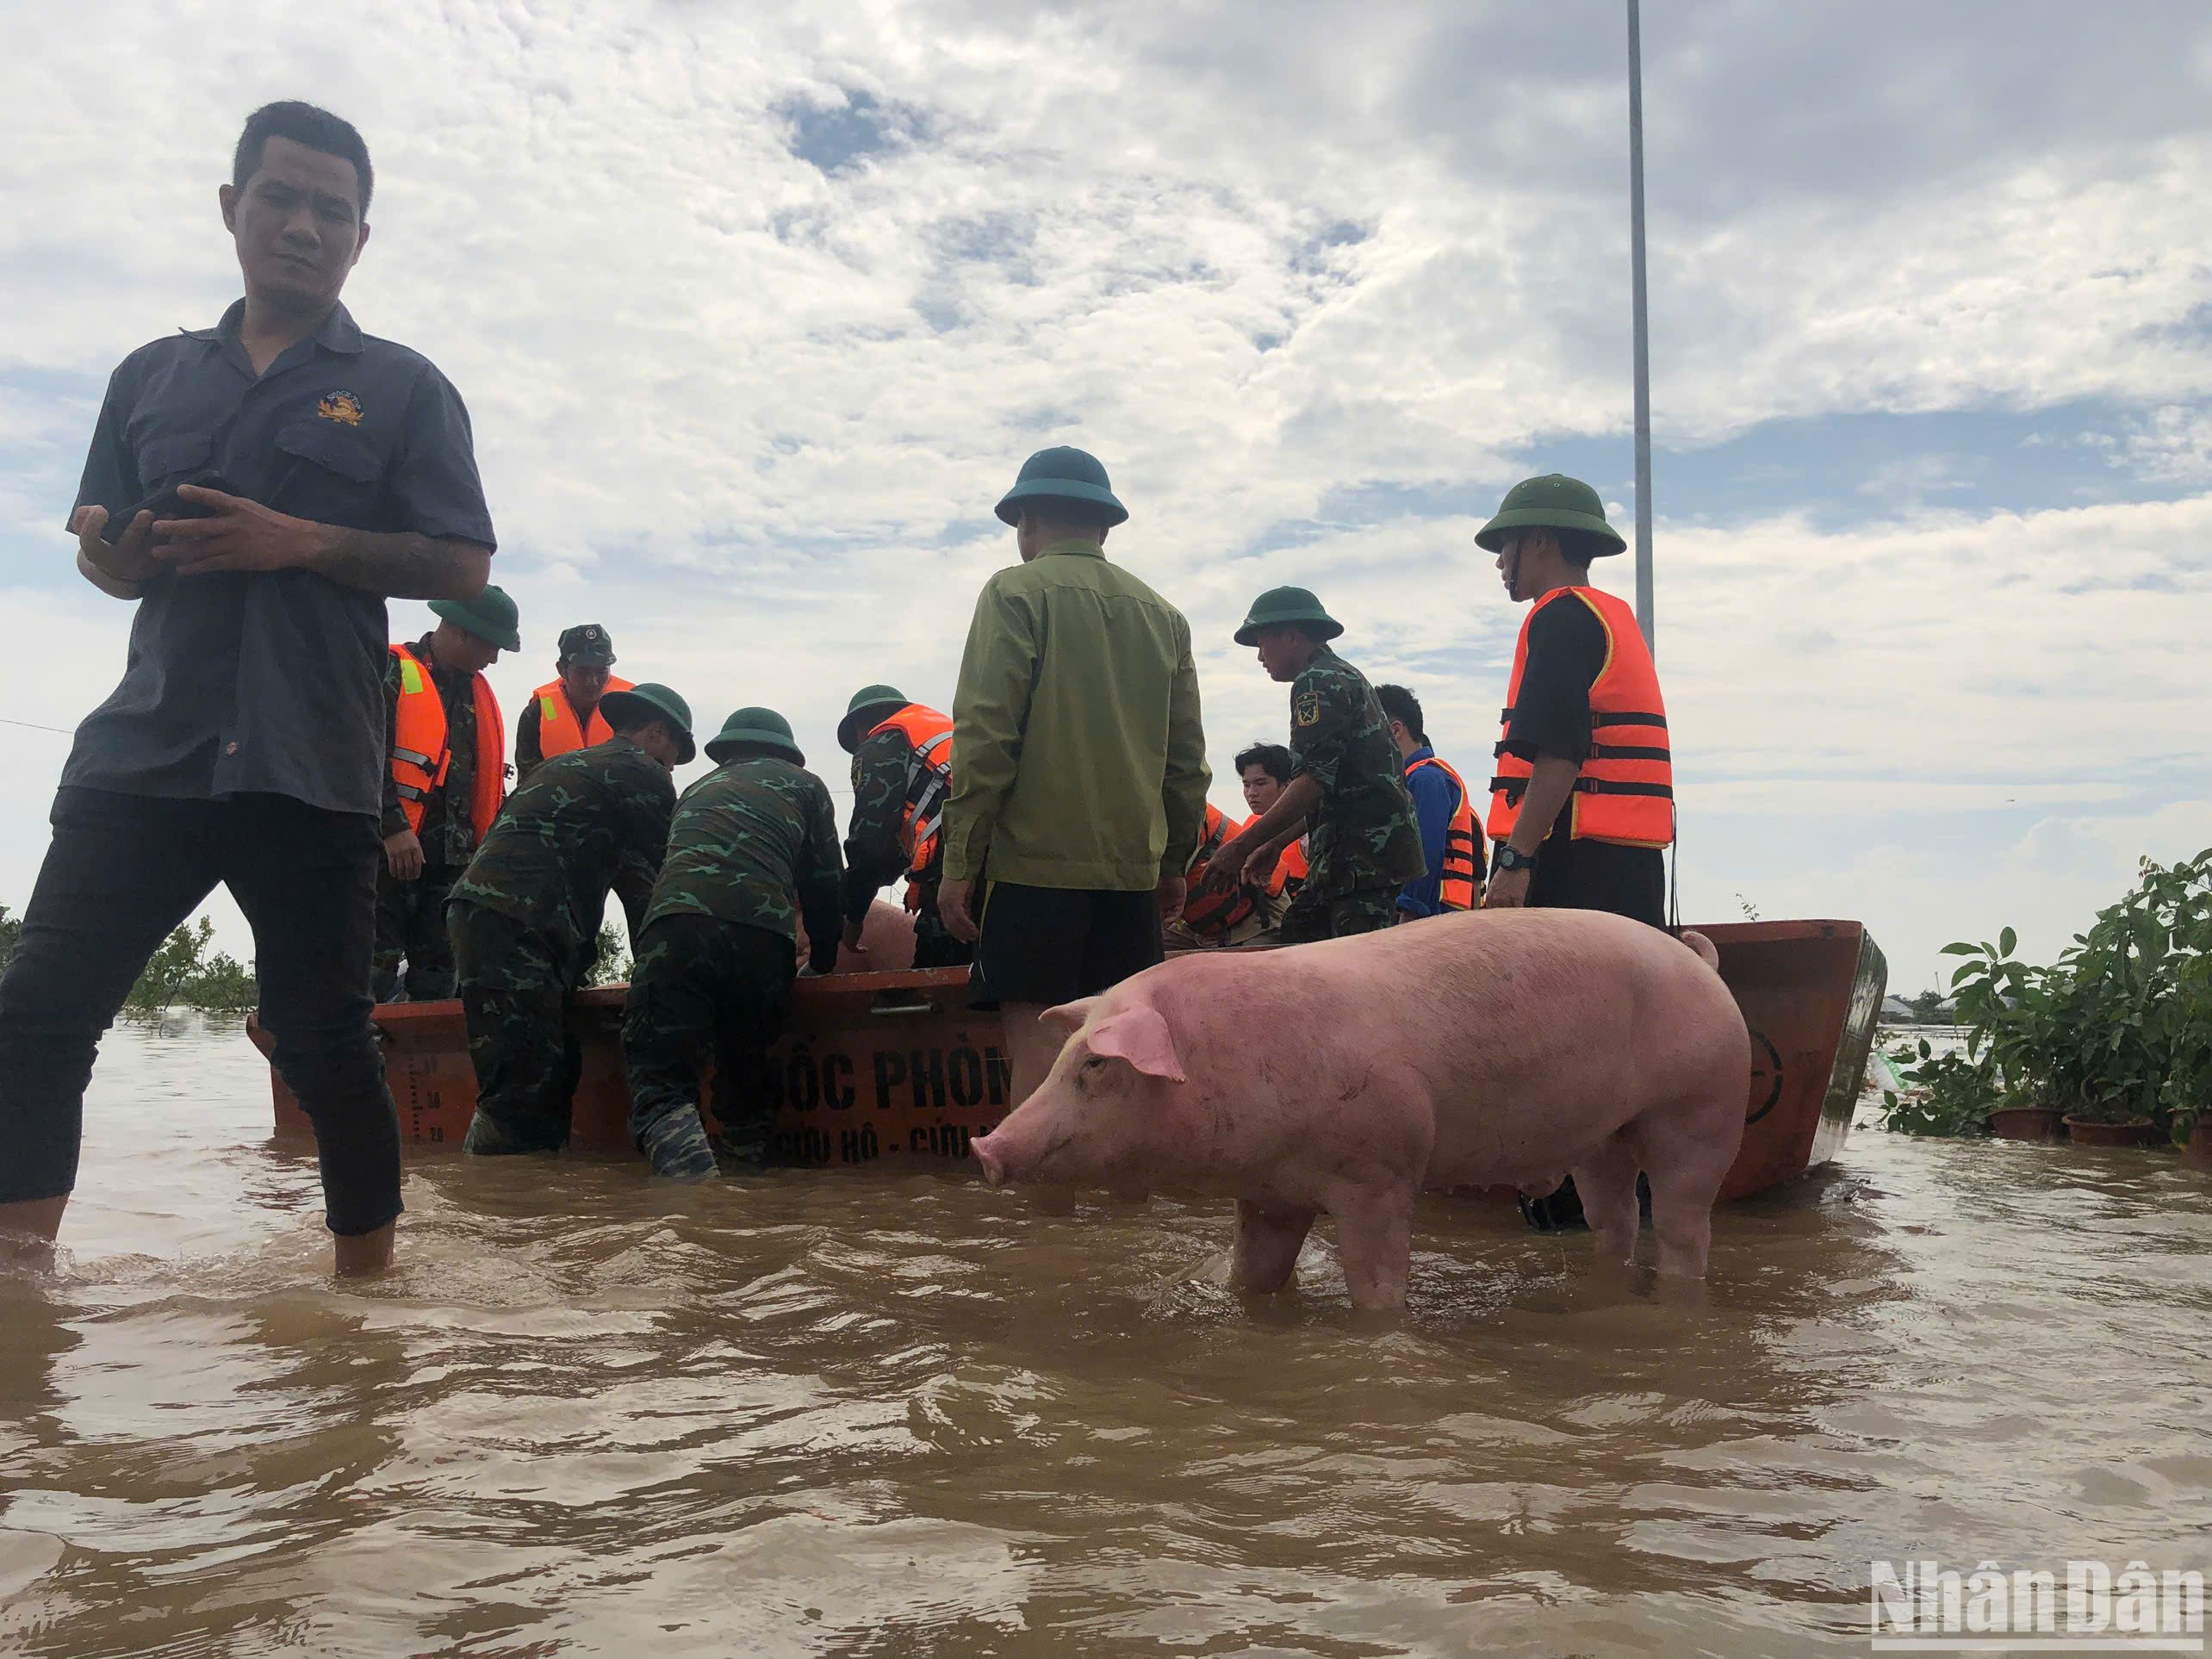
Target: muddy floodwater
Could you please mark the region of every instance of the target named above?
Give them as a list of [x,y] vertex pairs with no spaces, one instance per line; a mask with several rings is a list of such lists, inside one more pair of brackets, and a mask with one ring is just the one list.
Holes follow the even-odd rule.
[[412,1159],[399,1271],[357,1289],[328,1281],[311,1156],[270,1141],[266,1071],[236,1027],[188,1018],[114,1035],[93,1083],[82,1185],[55,1274],[0,1279],[0,1651],[36,1654],[1793,1654],[1866,1651],[1872,1561],[2212,1569],[2212,1184],[2165,1153],[1913,1141],[1862,1127],[1828,1179],[1720,1212],[1706,1306],[1659,1302],[1648,1277],[1593,1277],[1589,1238],[1532,1235],[1509,1211],[1436,1198],[1420,1215],[1410,1315],[1378,1326],[1349,1309],[1323,1224],[1290,1293],[1249,1304],[1221,1286],[1228,1222],[1218,1207],[1164,1202],[1041,1220],[961,1167],[771,1175],[701,1190],[650,1186],[635,1164]]

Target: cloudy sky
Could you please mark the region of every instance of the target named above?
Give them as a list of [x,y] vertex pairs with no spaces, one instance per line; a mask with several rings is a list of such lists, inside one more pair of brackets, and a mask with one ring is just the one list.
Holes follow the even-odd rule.
[[[129,610],[78,583],[63,519],[109,369],[142,340],[216,319],[238,283],[214,200],[243,115],[270,97],[309,97],[360,125],[377,165],[374,240],[345,296],[361,324],[431,355],[466,396],[527,649],[493,674],[511,710],[547,672],[562,624],[606,623],[631,675],[669,680],[713,720],[742,702],[780,705],[833,787],[844,785],[831,729],[854,686],[882,678],[945,704],[977,584],[1014,550],[989,508],[1028,450],[1072,441],[1102,456],[1134,514],[1109,549],[1191,617],[1221,805],[1235,749],[1286,729],[1284,695],[1228,637],[1252,595],[1280,581],[1313,586],[1347,624],[1347,656],[1419,692],[1444,755],[1482,776],[1518,618],[1470,535],[1511,482],[1534,470],[1580,473],[1631,522],[1624,26],[1616,1],[1072,4],[1007,0],[574,5],[514,0],[158,6],[85,0],[16,10],[0,96],[0,544],[15,673],[1,743],[17,785],[0,820],[0,901],[28,895],[65,735],[121,671]],[[2147,854],[2171,860],[2212,842],[2212,14],[2199,3],[1654,2],[1645,17],[1659,648],[1678,757],[1685,916],[1862,917],[1890,951],[1895,988],[1929,985],[1944,941],[2016,923],[2030,953],[2054,952]]]

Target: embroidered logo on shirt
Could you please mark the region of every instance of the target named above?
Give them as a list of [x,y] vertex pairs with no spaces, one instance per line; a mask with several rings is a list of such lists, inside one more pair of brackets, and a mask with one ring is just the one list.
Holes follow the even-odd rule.
[[1318,724],[1320,717],[1320,700],[1318,692],[1309,691],[1299,694],[1296,699],[1294,713],[1296,724],[1301,728],[1310,727]]
[[318,413],[321,418],[350,426],[360,425],[363,413],[359,400],[350,390],[339,389],[326,394],[320,401]]

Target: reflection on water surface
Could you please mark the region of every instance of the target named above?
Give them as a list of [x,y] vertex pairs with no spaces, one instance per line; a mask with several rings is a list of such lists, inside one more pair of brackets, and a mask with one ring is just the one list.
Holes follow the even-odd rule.
[[1422,1211],[1412,1314],[1394,1327],[1355,1319],[1324,1238],[1285,1296],[1248,1305],[1219,1285],[1227,1217],[1214,1206],[1091,1207],[1060,1221],[947,1171],[777,1175],[705,1190],[649,1188],[632,1164],[413,1162],[401,1271],[365,1289],[329,1283],[311,1158],[268,1143],[265,1072],[240,1034],[191,1018],[111,1038],[90,1099],[84,1184],[57,1276],[0,1284],[0,1649],[40,1654],[471,1653],[1762,1654],[1866,1650],[1865,1581],[1873,1558],[2212,1566],[2212,1186],[2157,1153],[1904,1141],[1863,1128],[1824,1184],[1724,1210],[1704,1308],[1657,1306],[1648,1281],[1594,1277],[1586,1240],[1530,1235],[1512,1215],[1438,1199]]

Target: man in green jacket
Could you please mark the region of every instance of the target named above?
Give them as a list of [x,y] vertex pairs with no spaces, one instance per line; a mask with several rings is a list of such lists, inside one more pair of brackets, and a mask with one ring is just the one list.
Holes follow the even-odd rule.
[[633,1138],[659,1175],[696,1179],[716,1175],[715,1155],[698,1109],[700,1059],[711,1044],[716,1065],[714,1113],[732,1154],[757,1160],[765,1149],[768,1109],[757,1092],[767,1051],[782,1034],[796,972],[795,917],[805,916],[814,972],[832,972],[839,946],[842,872],[832,803],[824,784],[805,767],[787,721],[772,709],[739,709],[705,749],[719,767],[688,789],[676,806],[666,855],[646,916],[624,1013],[623,1044]]
[[[1128,518],[1100,463],[1083,450],[1062,446],[1032,455],[995,511],[1016,532],[1021,563],[994,574],[977,600],[953,707],[957,772],[943,818],[944,873],[938,900],[947,928],[977,944],[971,1002],[1002,1007],[1016,1103],[1042,1081],[1060,1047],[1037,1022],[1045,1008],[1095,994],[1162,960],[1161,916],[1181,910],[1185,870],[1201,836],[1209,779],[1188,624],[1179,612],[1102,552],[1108,530]],[[978,882],[986,882],[979,916],[973,901]]]
[[1310,826],[1310,873],[1283,917],[1278,935],[1283,945],[1310,942],[1395,926],[1399,892],[1426,872],[1426,860],[1396,743],[1374,691],[1360,671],[1337,656],[1327,643],[1344,631],[1311,592],[1288,587],[1271,590],[1256,600],[1234,639],[1254,648],[1271,679],[1290,682],[1292,780],[1271,807],[1215,854],[1206,873],[1209,886],[1232,882],[1260,848],[1295,835],[1302,821]]

